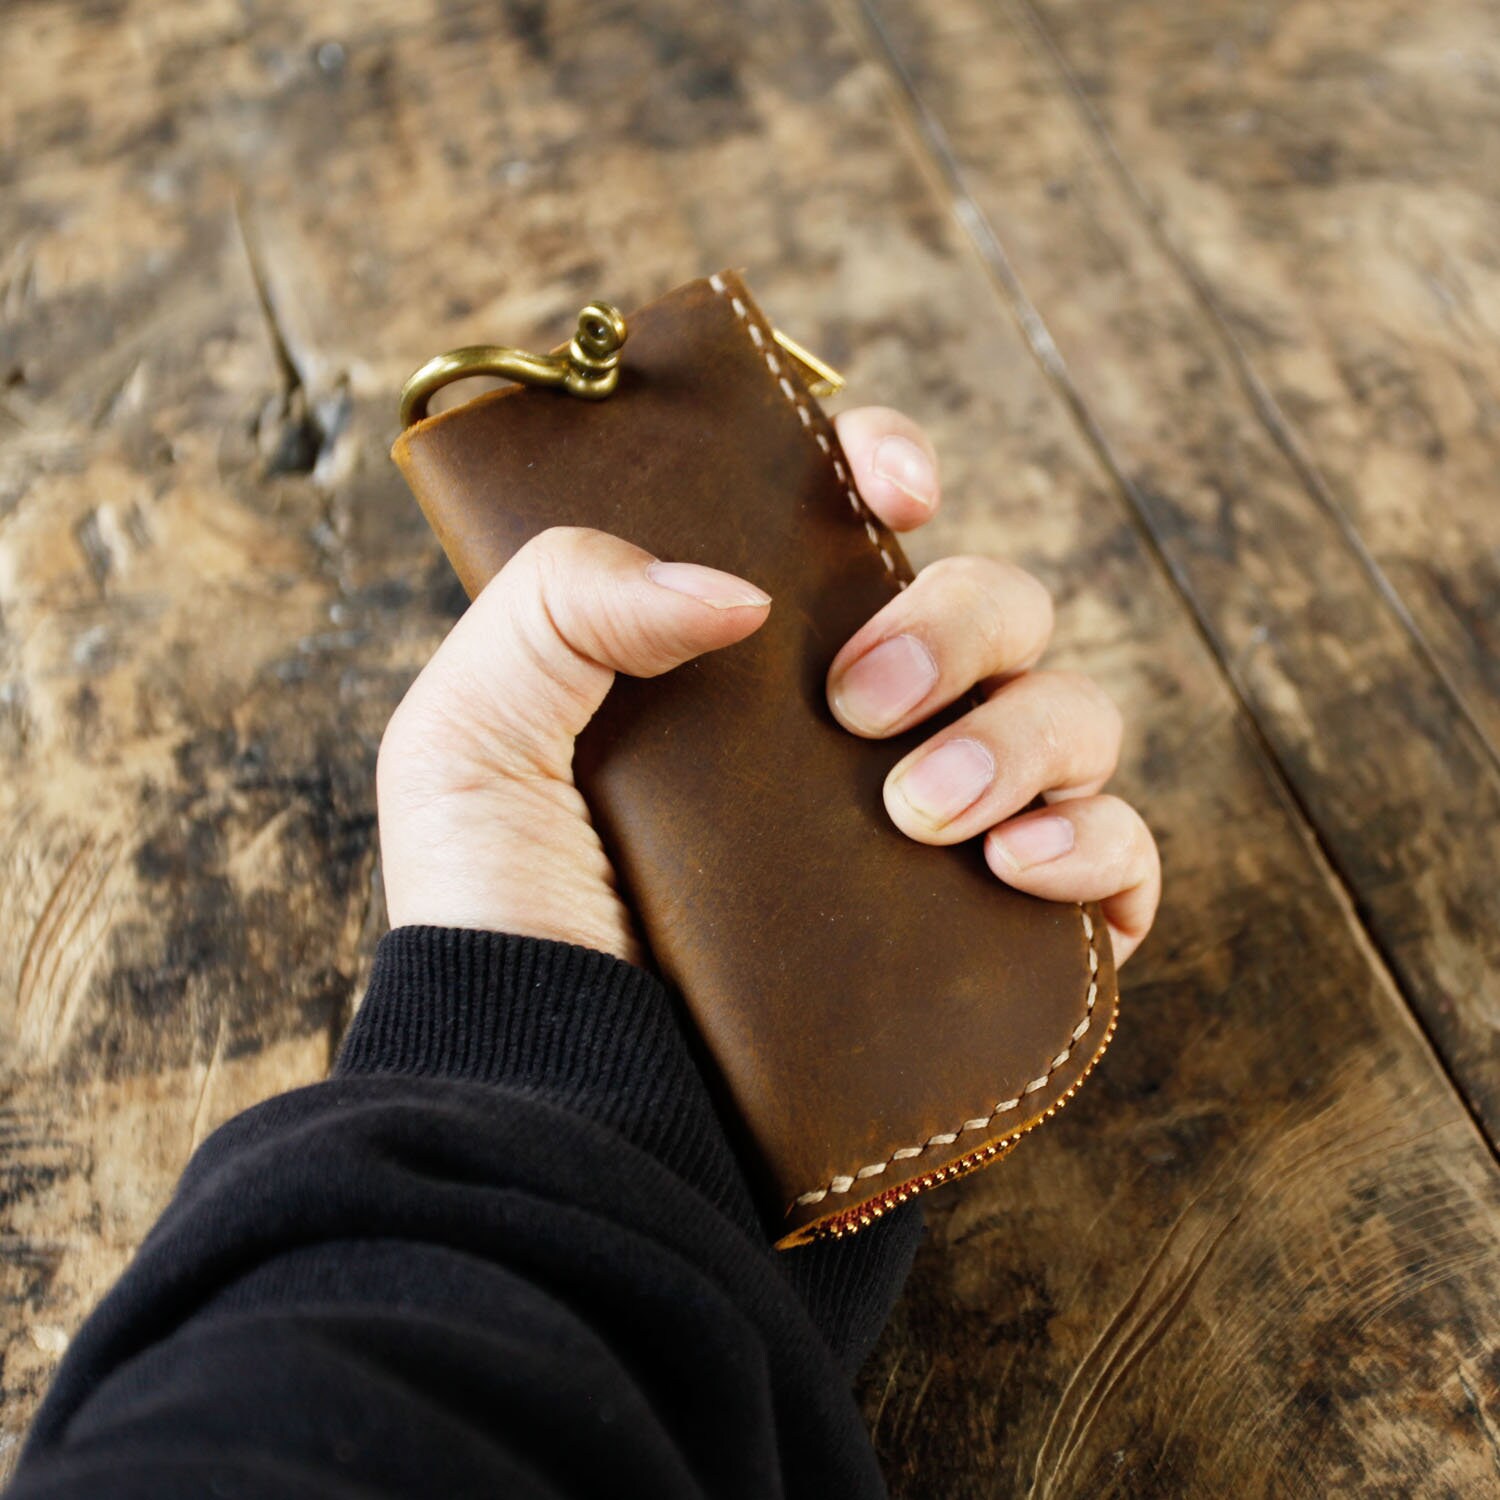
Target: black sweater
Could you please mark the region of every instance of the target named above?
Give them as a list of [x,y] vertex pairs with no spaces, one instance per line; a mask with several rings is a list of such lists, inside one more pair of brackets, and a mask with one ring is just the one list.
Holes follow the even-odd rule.
[[381,939],[370,986],[328,1081],[274,1098],[232,1120],[202,1145],[132,1265],[76,1336],[39,1411],[9,1496],[42,1496],[427,1496],[874,1496],[884,1489],[848,1382],[887,1317],[922,1232],[917,1203],[844,1242],[776,1254],[754,1212],[743,1171],[695,1064],[671,992],[646,970],[579,946],[477,931],[407,926]]

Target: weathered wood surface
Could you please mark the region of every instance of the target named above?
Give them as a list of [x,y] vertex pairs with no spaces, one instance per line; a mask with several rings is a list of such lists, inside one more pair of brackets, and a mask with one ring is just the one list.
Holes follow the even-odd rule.
[[[1500,93],[1447,117],[1452,49],[1470,46],[1500,74],[1500,28],[1474,40],[1468,7],[1426,9],[1398,34],[1383,3],[1362,12],[1356,37],[1330,27],[1331,5],[1304,1],[1259,22],[1174,1],[1153,7],[1151,25],[1128,25],[1133,8],[1059,4],[1069,24],[1054,36],[1051,5],[1018,0],[878,0],[869,30],[872,52],[899,73],[921,103],[922,146],[949,169],[949,190],[994,233],[977,235],[1012,300],[1038,312],[1044,354],[1251,711],[1378,946],[1497,1143],[1500,1137],[1500,764],[1485,736],[1500,606],[1500,312],[1490,336],[1459,307],[1431,334],[1444,278],[1471,279],[1466,259],[1500,248],[1500,202],[1481,200],[1447,267],[1429,266],[1435,195],[1474,196],[1472,153],[1490,152],[1490,185],[1500,184]],[[1429,148],[1462,158],[1430,188],[1412,163],[1410,108],[1432,100]],[[1391,79],[1382,108],[1346,118],[1350,79]],[[1397,36],[1408,50],[1390,60],[1357,50]],[[1140,141],[1116,144],[1093,96]],[[1282,101],[1255,106],[1273,125],[1238,124],[1250,96]],[[1260,375],[1261,347],[1276,346],[1275,374]],[[1292,415],[1314,408],[1321,416],[1303,431]],[[1172,121],[1173,128],[1136,127],[1142,116]],[[1480,624],[1456,653],[1465,618]]]
[[1376,570],[1494,754],[1500,752],[1500,507],[1491,503],[1500,455],[1500,313],[1494,281],[1494,247],[1500,239],[1500,97],[1500,14],[1491,0],[1412,6],[1401,0],[1366,0],[1357,7],[1298,0],[1272,8],[1195,5],[1174,0],[1139,9],[1078,0],[1006,0],[1022,34],[1076,104],[1078,115],[1214,323],[1258,413],[1313,498],[1340,511],[1355,550]]
[[[432,349],[490,335],[546,343],[594,293],[629,304],[720,264],[742,264],[776,318],[850,371],[855,399],[890,400],[930,424],[944,453],[949,510],[912,551],[996,550],[1035,566],[1059,592],[1059,658],[1097,673],[1135,725],[1122,781],[1162,834],[1169,890],[1158,933],[1129,968],[1120,1039],[1089,1091],[1008,1163],[934,1200],[930,1245],[861,1389],[896,1495],[1477,1494],[1500,1492],[1500,1173],[1466,1106],[1413,1020],[1422,975],[1479,970],[1494,933],[1463,928],[1488,908],[1435,899],[1495,865],[1482,830],[1442,820],[1444,846],[1410,793],[1484,721],[1477,661],[1489,620],[1482,573],[1433,541],[1431,596],[1403,592],[1427,653],[1368,603],[1379,588],[1286,477],[1287,456],[1244,418],[1244,393],[1097,160],[1088,130],[1063,182],[1100,205],[1087,221],[1035,201],[1066,124],[1048,52],[1014,50],[1030,12],[965,12],[978,80],[921,10],[899,44],[940,49],[941,108],[954,124],[994,102],[981,62],[1028,95],[966,150],[985,190],[960,201],[863,9],[760,0],[725,8],[652,0],[616,11],[580,4],[118,2],[0,9],[0,993],[5,1464],[61,1347],[157,1212],[195,1140],[244,1103],[318,1076],[358,993],[381,922],[371,779],[380,726],[461,599],[385,455],[398,380]],[[1356,417],[1333,402],[1283,413],[1350,518],[1400,590],[1422,531],[1377,530]],[[1357,665],[1359,684],[1413,705],[1410,733],[1370,737],[1342,795],[1316,767],[1373,720],[1337,672],[1318,690],[1317,652]],[[1322,377],[1296,344],[1361,336],[1300,287],[1261,375],[1271,386]],[[1432,531],[1477,538],[1495,504],[1476,415]],[[1335,845],[1343,795],[1391,817],[1384,889]],[[1448,414],[1450,390],[1398,320],[1381,329],[1420,409]],[[1193,144],[1153,120],[1128,139],[1191,207]],[[1117,51],[1165,57],[1152,17],[1191,50],[1203,34],[1158,6],[1132,7]],[[1065,343],[1072,384],[1062,389],[1015,323],[1019,292]],[[1463,1047],[1479,1013],[1456,991],[1451,1033],[1422,1014],[1479,1100],[1485,1070]],[[1243,230],[1294,255],[1309,228],[1266,193]],[[1477,211],[1464,270],[1477,308],[1497,285]],[[1350,202],[1372,276],[1405,262]],[[1204,510],[1224,448],[1254,470]],[[1308,601],[1305,578],[1323,563],[1348,621]],[[1345,44],[1398,47],[1392,21]],[[1459,600],[1446,635],[1430,613],[1437,597]],[[1147,114],[1149,79],[1115,80]],[[1495,358],[1475,314],[1473,366]],[[1142,315],[1133,353],[1119,306]],[[1022,285],[997,284],[997,246]],[[1414,881],[1403,841],[1428,861]]]

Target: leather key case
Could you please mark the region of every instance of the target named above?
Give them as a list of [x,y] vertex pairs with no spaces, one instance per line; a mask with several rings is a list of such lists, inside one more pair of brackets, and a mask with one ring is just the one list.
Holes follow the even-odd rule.
[[857,1231],[912,1194],[996,1160],[1071,1098],[1107,1046],[1116,1025],[1117,987],[1106,925],[1096,908],[1045,902],[1008,889],[987,870],[978,838],[954,847],[923,846],[901,834],[883,808],[882,781],[899,758],[970,706],[963,701],[897,739],[865,740],[840,727],[825,703],[825,672],[845,640],[913,577],[897,540],[862,503],[834,430],[738,274],[727,271],[688,283],[630,315],[614,391],[598,401],[524,384],[495,391],[408,426],[392,452],[471,599],[529,538],[558,523],[601,528],[666,559],[694,561],[747,577],[773,597],[767,620],[749,639],[647,681],[620,677],[576,747],[575,775],[661,975],[678,989],[751,1151],[769,1229],[780,1248]]

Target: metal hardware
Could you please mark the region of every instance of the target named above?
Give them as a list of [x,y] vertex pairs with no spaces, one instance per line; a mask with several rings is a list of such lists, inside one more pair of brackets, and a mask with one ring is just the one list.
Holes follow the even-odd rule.
[[966,1155],[944,1167],[911,1180],[828,1220],[812,1225],[806,1233],[805,1242],[845,1238],[867,1227],[886,1213],[932,1187],[968,1174],[988,1162],[1008,1155],[1018,1142],[1013,1141],[993,1143]]
[[782,349],[802,366],[813,378],[807,382],[810,394],[819,398],[835,396],[841,392],[847,383],[844,376],[780,330],[772,328],[774,339]]
[[[401,392],[399,414],[403,428],[425,419],[431,397],[445,385],[474,376],[497,376],[528,384],[558,388],[581,399],[602,400],[616,389],[622,348],[628,333],[624,316],[610,303],[597,300],[581,310],[574,339],[564,348],[542,356],[506,346],[468,346],[439,355],[425,363],[406,382]],[[808,389],[815,398],[839,394],[847,382],[841,374],[781,331],[772,329],[775,342],[806,372]]]
[[468,346],[437,356],[418,369],[405,383],[400,397],[400,421],[403,428],[424,419],[431,397],[445,385],[474,375],[498,376],[528,384],[559,388],[574,396],[592,400],[605,398],[616,388],[621,348],[628,336],[624,317],[613,305],[600,301],[589,304],[580,312],[575,336],[566,348],[543,356],[504,346]]

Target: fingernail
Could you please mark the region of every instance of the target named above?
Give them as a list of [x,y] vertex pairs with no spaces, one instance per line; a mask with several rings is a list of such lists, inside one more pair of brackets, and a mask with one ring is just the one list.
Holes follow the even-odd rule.
[[1072,823],[1064,817],[1050,816],[1024,820],[990,834],[990,842],[1005,863],[1016,873],[1054,859],[1072,850],[1075,843],[1075,831]]
[[905,437],[893,435],[881,440],[875,448],[872,463],[874,471],[927,510],[932,510],[936,500],[936,473],[931,459],[917,444]]
[[995,762],[989,751],[975,740],[958,739],[948,742],[922,757],[898,778],[894,787],[918,816],[934,827],[943,827],[972,804],[995,778]]
[[652,581],[666,588],[692,597],[718,610],[745,606],[763,606],[769,604],[770,596],[746,581],[726,572],[693,563],[655,560],[644,570]]
[[874,646],[839,675],[832,688],[832,699],[842,717],[867,732],[881,732],[924,699],[938,679],[938,666],[926,646],[915,637],[902,634]]

